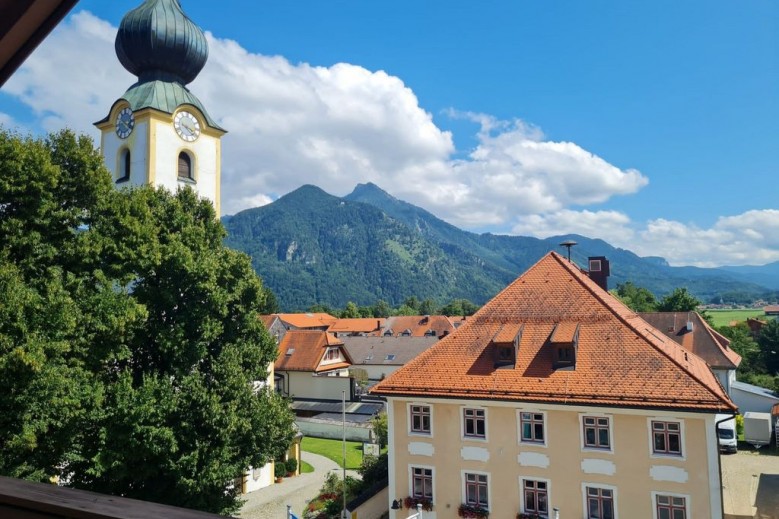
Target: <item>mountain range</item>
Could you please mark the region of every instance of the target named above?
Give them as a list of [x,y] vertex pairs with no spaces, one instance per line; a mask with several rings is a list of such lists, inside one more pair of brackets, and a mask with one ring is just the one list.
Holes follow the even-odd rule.
[[343,198],[330,195],[314,185],[305,185],[265,206],[246,210],[222,219],[228,233],[226,245],[251,255],[254,268],[276,295],[284,311],[304,310],[317,303],[342,308],[349,300],[361,305],[374,304],[379,298],[395,306],[411,295],[421,299],[432,298],[442,304],[459,297],[483,304],[550,250],[566,253],[559,243],[570,239],[578,243],[571,250],[571,259],[580,265],[587,265],[588,256],[607,256],[611,266],[610,288],[629,280],[661,297],[682,285],[705,302],[747,302],[757,299],[775,299],[779,288],[779,262],[760,267],[724,267],[720,268],[672,267],[661,257],[638,257],[630,251],[612,246],[602,240],[576,235],[555,236],[546,239],[468,232],[447,223],[425,210],[391,196],[375,184],[358,184],[353,192]]

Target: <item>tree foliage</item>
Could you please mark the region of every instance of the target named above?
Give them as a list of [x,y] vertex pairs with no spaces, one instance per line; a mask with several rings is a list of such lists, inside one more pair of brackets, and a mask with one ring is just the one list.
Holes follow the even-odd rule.
[[237,510],[237,492],[227,486],[249,466],[260,466],[285,450],[292,436],[292,416],[286,403],[269,390],[257,389],[255,382],[266,380],[268,364],[276,358],[275,343],[257,318],[268,296],[246,256],[223,246],[224,231],[209,202],[200,200],[190,188],[174,194],[154,189],[115,190],[90,139],[64,131],[42,140],[0,132],[0,436],[4,443],[0,453],[0,474],[42,481],[60,475],[70,486],[221,513]]
[[372,418],[371,423],[377,441],[381,447],[387,445],[388,435],[388,422],[387,413],[382,412]]
[[638,286],[628,280],[627,282],[618,284],[616,288],[612,292],[627,306],[636,312],[653,312],[657,310],[657,302],[654,295],[646,288]]
[[701,306],[701,301],[688,292],[687,288],[681,287],[673,290],[672,292],[661,299],[657,306],[657,310],[661,312],[674,312],[695,311],[700,304]]

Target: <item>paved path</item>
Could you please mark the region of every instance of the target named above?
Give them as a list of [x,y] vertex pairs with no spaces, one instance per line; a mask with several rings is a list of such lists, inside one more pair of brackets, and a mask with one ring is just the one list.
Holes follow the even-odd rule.
[[724,511],[726,517],[736,519],[748,518],[771,519],[779,519],[779,456],[773,456],[740,450],[737,454],[723,454],[721,458],[722,470]]
[[[307,503],[317,495],[328,473],[335,470],[339,477],[342,477],[342,469],[333,461],[325,457],[309,452],[303,451],[301,455],[302,459],[314,467],[314,472],[299,475],[295,477],[285,478],[282,483],[269,486],[242,496],[246,501],[238,516],[245,519],[286,519],[286,506],[291,505],[291,510],[297,517],[302,519],[302,513]],[[356,472],[348,470],[347,475],[355,476]]]

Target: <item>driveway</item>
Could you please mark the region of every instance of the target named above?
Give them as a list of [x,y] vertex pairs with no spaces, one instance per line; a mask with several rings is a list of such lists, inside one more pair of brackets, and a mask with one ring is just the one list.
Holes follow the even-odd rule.
[[[328,473],[335,470],[338,476],[342,478],[342,469],[333,461],[325,457],[304,451],[301,454],[302,459],[314,467],[314,472],[299,475],[295,477],[285,478],[282,483],[269,486],[242,496],[246,501],[237,517],[245,519],[286,519],[287,505],[291,505],[291,510],[298,518],[302,519],[302,513],[307,503],[317,495]],[[347,471],[347,475],[354,475],[354,471]]]
[[741,450],[736,454],[728,455],[724,453],[721,457],[724,510],[726,519],[779,519],[779,456]]

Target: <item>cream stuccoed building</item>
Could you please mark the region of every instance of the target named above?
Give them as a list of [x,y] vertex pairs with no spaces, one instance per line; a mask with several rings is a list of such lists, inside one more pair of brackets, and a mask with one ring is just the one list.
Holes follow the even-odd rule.
[[116,54],[122,65],[139,79],[112,106],[107,116],[95,124],[101,132],[101,147],[103,158],[117,186],[137,186],[147,184],[164,187],[173,192],[184,186],[190,186],[202,197],[212,201],[218,215],[220,211],[221,138],[226,132],[212,118],[198,98],[185,87],[197,77],[208,59],[208,47],[204,32],[184,14],[178,0],[145,0],[143,4],[127,13],[121,22],[115,42]]

